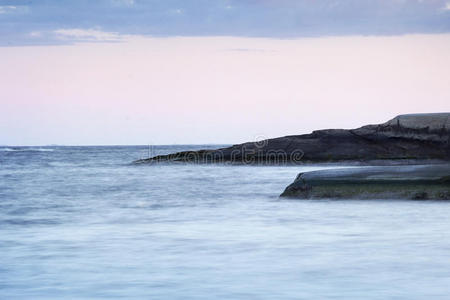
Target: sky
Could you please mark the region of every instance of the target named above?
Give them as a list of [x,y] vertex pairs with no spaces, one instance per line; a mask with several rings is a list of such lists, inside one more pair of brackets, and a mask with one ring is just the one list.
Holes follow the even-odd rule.
[[0,0],[0,145],[43,145],[174,144],[235,143],[287,135],[307,133],[315,129],[334,128],[352,128],[367,124],[381,123],[401,113],[450,111],[450,1],[420,0],[324,0],[195,0],[140,1],[136,0],[76,0]]

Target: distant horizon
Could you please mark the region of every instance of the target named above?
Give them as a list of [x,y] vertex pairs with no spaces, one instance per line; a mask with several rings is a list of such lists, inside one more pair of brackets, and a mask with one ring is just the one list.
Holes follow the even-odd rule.
[[[55,143],[45,144],[38,144],[30,145],[32,144],[15,145],[1,144],[0,142],[0,147],[101,147],[128,146],[132,147],[134,146],[138,147],[157,146],[229,146],[242,143],[249,142],[253,142],[257,140],[247,140],[249,141],[230,143],[181,143],[159,144],[59,144]],[[321,128],[316,130],[339,129],[356,129],[354,128]],[[415,113],[411,113],[399,114],[402,115],[427,114],[428,113],[413,112]],[[443,112],[432,112],[428,114],[434,114],[449,113],[450,112],[441,111]],[[275,137],[269,137],[266,139],[271,139],[285,136],[277,136]],[[313,131],[306,133],[299,133],[298,135],[310,134]],[[360,126],[371,125],[377,125],[375,124],[364,124]],[[396,117],[396,116],[392,117],[391,119]]]
[[209,144],[210,143],[206,144],[147,144],[136,145],[130,144],[103,144],[99,145],[89,144],[78,145],[60,144],[53,144],[31,145],[4,145],[0,144],[0,147],[115,147],[115,146],[119,147],[123,146],[136,147],[161,146],[206,146],[204,145],[211,146],[224,146],[233,145],[231,144],[217,144],[213,143]]

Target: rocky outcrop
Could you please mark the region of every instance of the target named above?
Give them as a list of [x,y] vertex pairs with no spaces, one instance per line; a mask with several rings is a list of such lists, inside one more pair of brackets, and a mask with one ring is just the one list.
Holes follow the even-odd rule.
[[195,162],[199,163],[226,162],[250,164],[255,163],[288,163],[357,161],[361,162],[376,161],[394,161],[413,162],[431,160],[450,161],[450,113],[433,113],[431,114],[418,114],[400,115],[385,123],[377,125],[369,125],[351,130],[338,129],[318,130],[309,134],[289,136],[241,144],[215,150],[188,151],[154,157],[137,161],[136,163],[147,163],[165,161]]
[[450,113],[435,113],[431,114],[415,114],[401,115],[383,124],[377,125],[368,125],[351,131],[353,134],[373,139],[397,138],[408,139],[419,141],[426,141],[448,144],[450,141]]
[[410,199],[422,200],[431,199],[450,200],[450,164],[442,165],[396,166],[361,167],[324,170],[300,173],[292,184],[290,184],[280,196],[301,199],[321,199],[325,198],[338,199]]

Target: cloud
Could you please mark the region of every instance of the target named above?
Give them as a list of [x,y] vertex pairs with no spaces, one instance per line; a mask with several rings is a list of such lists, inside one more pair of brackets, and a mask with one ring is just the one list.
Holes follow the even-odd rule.
[[0,14],[3,14],[16,11],[17,9],[17,7],[15,6],[0,6]]
[[131,6],[135,5],[135,1],[133,0],[112,0],[112,4],[114,5],[121,6]]
[[53,31],[57,39],[75,41],[88,41],[103,42],[107,42],[122,41],[123,37],[119,34],[115,32],[107,32],[99,30],[93,29],[85,29],[74,28],[70,29],[60,29]]
[[236,52],[244,52],[261,53],[274,53],[277,51],[273,50],[264,49],[254,48],[231,48],[233,49],[228,49],[225,51]]
[[43,33],[39,31],[33,31],[29,33],[29,36],[35,38],[39,38],[43,36]]
[[[58,42],[64,44],[67,40],[76,39],[80,41],[116,40],[124,35],[163,36],[227,36],[285,38],[362,35],[396,35],[426,33],[441,33],[450,32],[450,0],[280,0],[149,0],[144,1],[132,0],[50,0],[40,1],[18,0],[0,0],[4,4],[0,8],[0,45],[48,43]],[[47,34],[40,39],[30,36],[30,32],[54,32],[54,34]]]
[[19,5],[21,6],[11,5],[0,5],[0,15],[5,14],[17,14],[26,13],[30,10],[29,9],[27,6]]
[[17,7],[13,6],[0,6],[0,14],[5,14],[9,12],[13,11],[17,9]]
[[176,9],[172,9],[168,11],[168,15],[177,16],[183,15],[184,14],[184,10],[179,8],[174,8]]

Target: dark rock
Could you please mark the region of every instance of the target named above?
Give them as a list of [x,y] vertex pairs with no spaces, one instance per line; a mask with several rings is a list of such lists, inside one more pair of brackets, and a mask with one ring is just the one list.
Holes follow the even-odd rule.
[[135,163],[148,163],[162,161],[176,161],[201,163],[226,162],[250,164],[257,163],[276,163],[329,162],[357,161],[364,162],[375,161],[379,162],[388,161],[414,162],[431,160],[450,161],[450,113],[434,113],[432,114],[419,114],[401,115],[383,124],[375,125],[368,125],[354,130],[332,129],[315,131],[310,134],[288,136],[261,141],[241,144],[215,150],[188,151],[154,157],[137,161]]
[[348,199],[401,199],[424,200],[431,199],[450,200],[450,164],[444,164],[442,165],[388,166],[365,167],[332,169],[300,173],[292,184],[288,186],[280,196],[293,198],[304,199],[339,198]]

